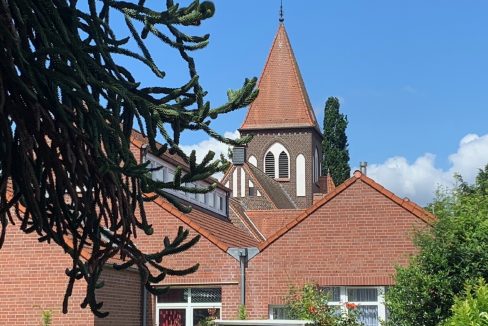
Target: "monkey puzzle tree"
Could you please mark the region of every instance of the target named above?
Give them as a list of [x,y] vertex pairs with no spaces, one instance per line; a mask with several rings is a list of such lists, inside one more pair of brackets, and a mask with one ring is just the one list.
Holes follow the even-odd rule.
[[[244,143],[249,139],[230,140],[221,136],[209,126],[219,115],[248,105],[257,96],[256,79],[246,80],[241,89],[228,91],[228,102],[213,108],[205,99],[206,93],[200,83],[191,52],[206,47],[210,35],[196,36],[185,34],[184,27],[197,25],[214,14],[214,5],[210,2],[193,1],[186,7],[167,0],[165,8],[148,7],[143,0],[136,2],[105,0],[89,0],[86,10],[75,0],[6,0],[0,2],[0,247],[4,241],[8,226],[19,222],[20,229],[26,233],[37,232],[40,241],[55,242],[71,256],[73,264],[67,271],[69,279],[63,306],[64,313],[75,281],[84,278],[87,283],[87,292],[82,307],[89,306],[96,316],[106,316],[95,296],[95,290],[102,285],[99,280],[103,267],[111,257],[120,256],[126,262],[116,267],[122,269],[132,266],[138,268],[148,291],[157,292],[150,284],[159,282],[167,275],[183,275],[196,270],[197,266],[175,271],[162,263],[164,256],[185,250],[195,243],[199,238],[188,239],[188,232],[181,230],[173,241],[165,237],[161,251],[154,253],[145,253],[138,250],[133,241],[138,230],[148,234],[154,232],[146,219],[143,202],[152,199],[153,194],[165,197],[183,210],[187,209],[167,193],[165,189],[202,192],[211,190],[213,186],[203,189],[186,189],[184,183],[203,179],[226,168],[211,152],[198,164],[194,152],[188,156],[179,148],[180,134],[186,130],[199,130],[227,144],[236,145]],[[116,56],[126,56],[143,64],[163,83],[164,73],[153,59],[144,41],[148,35],[175,49],[187,65],[189,75],[186,84],[174,86],[142,86],[127,67],[117,63]],[[147,162],[138,163],[129,147],[129,139],[134,122],[147,137],[150,148],[156,156],[168,151],[181,157],[190,166],[186,175],[178,168],[173,183],[152,181]],[[121,38],[115,31],[110,18],[116,14],[123,16],[129,37]],[[80,253],[87,247],[92,252],[88,260],[83,260]],[[163,147],[156,147],[156,136],[163,139]],[[154,267],[158,272],[153,276],[148,267]],[[138,45],[135,49],[130,46],[130,41]]]

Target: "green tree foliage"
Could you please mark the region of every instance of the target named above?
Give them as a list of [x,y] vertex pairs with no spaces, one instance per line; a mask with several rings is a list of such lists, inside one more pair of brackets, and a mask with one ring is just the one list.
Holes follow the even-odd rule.
[[455,302],[452,308],[452,315],[442,326],[457,326],[461,325],[480,326],[488,326],[488,287],[482,278],[476,286],[468,285],[465,290],[465,296],[457,297],[455,298]]
[[419,254],[413,258],[408,267],[398,267],[396,275],[396,285],[387,292],[386,299],[391,318],[391,325],[406,326],[433,326],[439,324],[451,315],[451,307],[456,296],[461,294],[466,283],[471,284],[477,283],[479,278],[488,279],[488,196],[486,192],[486,185],[487,167],[479,173],[474,185],[467,185],[460,177],[457,187],[450,191],[439,191],[437,198],[429,207],[438,217],[438,221],[432,229],[418,234],[415,241],[419,249]]
[[348,123],[347,116],[341,113],[339,100],[335,97],[329,97],[325,104],[323,132],[324,139],[322,143],[322,151],[323,155],[322,166],[322,175],[326,175],[330,173],[334,181],[337,185],[342,183],[350,177],[350,173],[348,144],[346,130]]
[[[228,91],[228,102],[214,108],[205,98],[206,94],[200,82],[192,52],[205,47],[209,41],[209,35],[189,35],[187,26],[191,26],[191,31],[204,20],[213,16],[215,9],[212,2],[195,0],[183,7],[170,0],[152,3],[152,8],[143,1],[90,0],[79,2],[75,0],[4,0],[0,5],[0,247],[4,241],[8,225],[15,225],[27,233],[37,233],[40,242],[53,242],[63,248],[71,257],[73,262],[67,273],[69,280],[63,306],[64,313],[75,281],[81,279],[87,281],[87,291],[82,307],[89,306],[98,317],[106,316],[95,296],[95,290],[100,287],[99,277],[109,258],[119,255],[125,262],[116,268],[137,267],[149,292],[158,292],[150,284],[159,282],[167,275],[183,275],[195,271],[198,266],[175,270],[163,265],[163,257],[189,249],[199,238],[188,239],[188,231],[180,230],[174,239],[165,238],[160,252],[146,253],[139,251],[133,241],[138,231],[150,235],[153,231],[146,218],[144,204],[155,193],[166,198],[183,210],[189,210],[164,190],[175,189],[193,192],[207,192],[216,185],[203,189],[186,189],[184,183],[203,179],[226,168],[211,152],[198,164],[194,152],[188,156],[179,148],[180,134],[186,130],[203,132],[230,145],[241,145],[250,139],[229,140],[211,129],[211,121],[222,114],[249,105],[257,95],[256,79],[246,80],[241,89]],[[129,139],[134,123],[148,138],[150,151],[158,156],[167,151],[180,156],[190,166],[185,175],[179,167],[173,182],[165,183],[151,180],[147,162],[140,164],[129,148]],[[187,67],[188,79],[183,85],[163,85],[165,74],[154,60],[144,41],[148,36],[174,49]],[[136,79],[128,68],[117,63],[119,56],[124,56],[147,68],[158,80],[156,85],[144,85]],[[126,26],[113,26],[111,18],[118,14]],[[81,259],[81,253],[86,248],[92,254],[87,261]],[[163,147],[156,146],[156,136],[163,140]],[[6,191],[10,183],[13,187],[13,197]]]

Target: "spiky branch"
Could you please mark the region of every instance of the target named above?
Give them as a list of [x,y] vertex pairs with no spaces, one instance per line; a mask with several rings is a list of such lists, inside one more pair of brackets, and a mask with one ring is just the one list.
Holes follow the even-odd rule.
[[[257,96],[256,79],[246,80],[241,89],[228,92],[228,103],[214,108],[205,99],[206,93],[200,83],[191,51],[206,47],[210,36],[189,36],[182,30],[185,26],[197,25],[214,14],[214,4],[196,0],[184,8],[167,0],[165,8],[151,8],[142,0],[135,3],[105,0],[88,0],[88,10],[82,10],[76,0],[0,0],[0,12],[0,248],[4,241],[8,225],[20,222],[20,229],[26,233],[38,233],[39,241],[53,242],[62,247],[72,258],[72,266],[66,270],[69,278],[63,310],[67,312],[67,302],[75,281],[84,278],[88,284],[83,306],[89,306],[96,316],[106,316],[95,296],[96,289],[100,287],[99,276],[110,258],[118,255],[126,262],[116,267],[122,269],[133,266],[138,268],[148,289],[154,292],[152,284],[160,281],[167,275],[184,275],[194,271],[198,266],[179,271],[163,266],[163,257],[190,248],[199,238],[188,239],[188,232],[180,230],[173,242],[166,238],[161,252],[148,254],[141,252],[133,242],[138,229],[149,235],[153,231],[146,218],[144,203],[148,194],[154,193],[176,202],[164,189],[184,189],[183,183],[202,179],[225,169],[225,164],[213,160],[213,153],[209,153],[202,163],[196,164],[194,152],[189,157],[179,148],[180,134],[186,130],[200,130],[217,139],[231,145],[245,143],[248,139],[232,140],[222,137],[210,127],[211,121],[220,115],[248,105]],[[117,63],[116,56],[126,56],[143,64],[161,81],[165,74],[155,62],[144,40],[150,34],[176,50],[187,65],[189,74],[188,83],[175,87],[143,87],[127,68]],[[147,136],[152,154],[163,155],[166,151],[180,156],[190,167],[186,174],[179,172],[173,183],[164,183],[151,180],[147,162],[139,163],[129,148],[131,131],[134,124]],[[129,36],[120,39],[114,31],[109,18],[115,14],[123,15]],[[158,136],[164,139],[162,148],[155,145]],[[138,49],[130,48],[129,39],[136,42]],[[90,253],[87,259],[81,258],[86,250]],[[150,273],[151,266],[157,271],[156,276]]]

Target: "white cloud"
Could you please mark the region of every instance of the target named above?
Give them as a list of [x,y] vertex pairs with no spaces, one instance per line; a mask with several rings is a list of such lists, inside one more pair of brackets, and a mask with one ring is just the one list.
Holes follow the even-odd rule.
[[[229,146],[213,138],[209,138],[200,142],[196,144],[188,145],[182,145],[180,146],[185,153],[190,154],[192,150],[196,150],[197,161],[200,162],[210,150],[216,154],[214,159],[218,159],[222,153],[227,157],[228,151]],[[233,139],[239,138],[239,133],[237,130],[232,132],[228,131],[224,133],[224,137],[228,138]],[[220,172],[219,174],[213,176],[219,179],[223,176]]]
[[453,176],[455,172],[461,175],[466,182],[473,182],[478,173],[478,169],[483,168],[488,162],[488,134],[481,136],[474,134],[469,134],[461,139],[457,151],[449,156],[450,167],[447,169],[438,168],[435,164],[435,155],[430,153],[425,154],[416,159],[413,163],[409,163],[405,157],[398,156],[387,159],[384,163],[371,164],[368,168],[368,175],[381,184],[401,197],[407,197],[421,205],[425,205],[433,199],[435,191],[439,186],[451,187],[454,183]]

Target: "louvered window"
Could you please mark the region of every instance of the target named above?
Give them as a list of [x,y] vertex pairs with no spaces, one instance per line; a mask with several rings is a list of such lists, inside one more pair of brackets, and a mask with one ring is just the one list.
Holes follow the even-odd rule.
[[269,152],[268,152],[265,157],[265,172],[269,177],[274,178],[275,176],[275,162],[273,153]]
[[289,168],[288,155],[283,151],[282,151],[279,156],[279,178],[289,178]]

